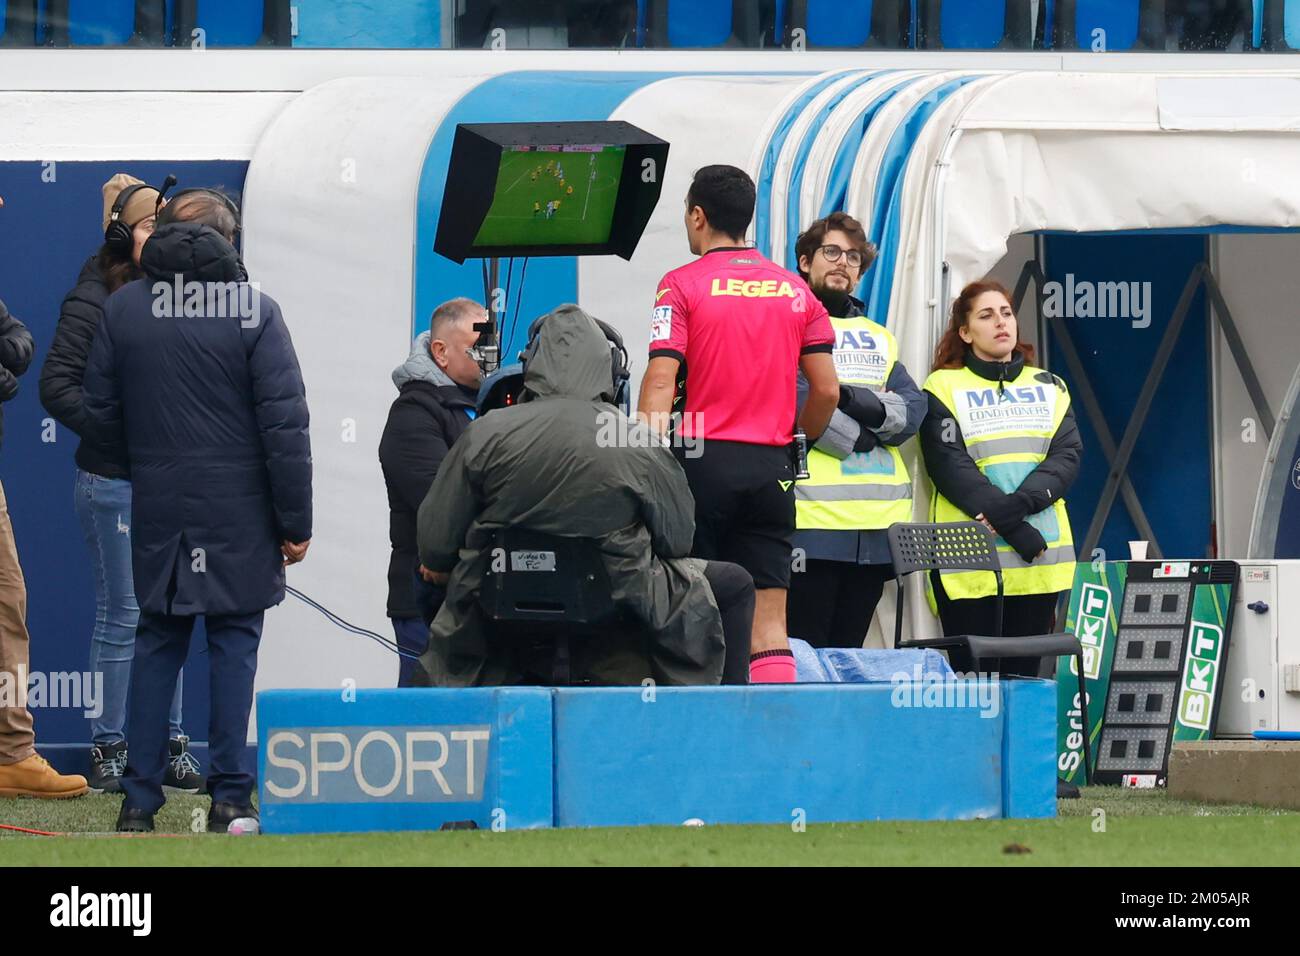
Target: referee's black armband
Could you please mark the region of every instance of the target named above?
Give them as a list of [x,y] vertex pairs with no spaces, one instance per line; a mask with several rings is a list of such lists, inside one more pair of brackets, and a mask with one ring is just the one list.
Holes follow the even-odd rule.
[[815,344],[803,347],[800,353],[802,355],[821,353],[834,353],[834,343],[822,343],[820,344]]

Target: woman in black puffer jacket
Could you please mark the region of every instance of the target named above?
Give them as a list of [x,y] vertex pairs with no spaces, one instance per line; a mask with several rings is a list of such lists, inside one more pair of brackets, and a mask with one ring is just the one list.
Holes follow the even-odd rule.
[[[126,758],[126,702],[139,611],[133,581],[130,535],[131,519],[131,488],[126,450],[120,443],[101,443],[82,436],[76,455],[75,508],[89,548],[96,591],[96,616],[91,638],[90,671],[104,674],[102,715],[92,721],[91,788],[101,792],[118,792]],[[142,247],[152,233],[160,192],[127,175],[118,174],[105,184],[103,224],[106,231],[114,215],[131,230],[130,241],[108,241],[84,264],[75,286],[64,299],[53,342],[42,369],[39,386],[41,404],[56,421],[80,437],[88,432],[82,385],[88,357],[109,296],[125,284],[143,276],[139,266]],[[181,685],[179,681],[170,711],[171,760],[167,785],[197,793],[201,780],[181,728]]]

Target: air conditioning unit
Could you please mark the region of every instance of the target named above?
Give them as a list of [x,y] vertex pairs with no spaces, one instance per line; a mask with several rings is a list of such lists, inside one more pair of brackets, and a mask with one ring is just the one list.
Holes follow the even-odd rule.
[[1216,728],[1217,737],[1250,737],[1254,731],[1300,731],[1300,560],[1240,559],[1240,574],[1232,617],[1232,630]]

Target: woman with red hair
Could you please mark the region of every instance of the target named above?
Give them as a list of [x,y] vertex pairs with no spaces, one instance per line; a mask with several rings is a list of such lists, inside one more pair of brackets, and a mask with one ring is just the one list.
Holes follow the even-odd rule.
[[[1033,347],[1020,341],[1018,325],[1006,286],[987,278],[967,285],[953,304],[950,323],[937,348],[933,371],[924,384],[930,410],[919,434],[922,453],[933,489],[929,516],[932,522],[981,521],[996,535],[1005,588],[1003,634],[1010,637],[1052,633],[1059,593],[1072,587],[1075,553],[1064,497],[1078,475],[1082,446],[1065,384],[1057,376],[1033,366]],[[946,571],[931,574],[932,596],[946,635],[995,633],[995,578],[987,572]],[[1003,659],[1000,673],[1036,676],[1038,659]],[[967,651],[954,650],[949,654],[955,671],[972,669]]]

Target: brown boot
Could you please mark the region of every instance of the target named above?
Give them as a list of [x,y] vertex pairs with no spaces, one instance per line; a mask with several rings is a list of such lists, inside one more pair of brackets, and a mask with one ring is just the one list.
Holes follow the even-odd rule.
[[79,775],[62,775],[53,769],[46,760],[36,753],[29,758],[14,764],[0,765],[0,797],[25,797],[55,799],[81,796],[89,791],[86,779]]

